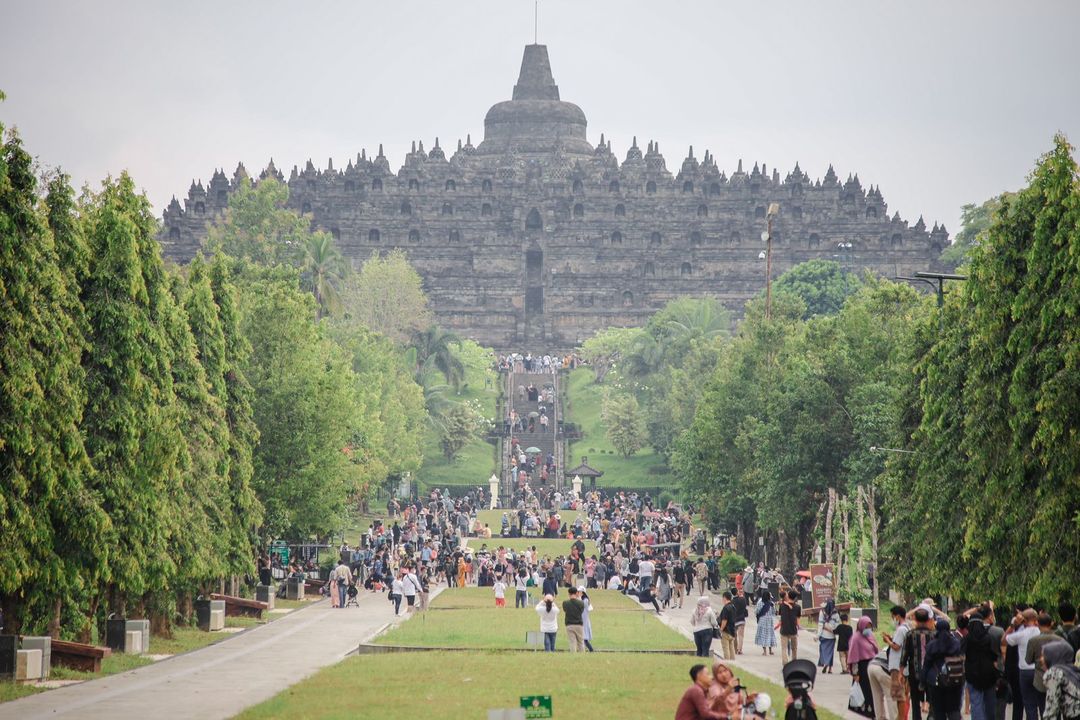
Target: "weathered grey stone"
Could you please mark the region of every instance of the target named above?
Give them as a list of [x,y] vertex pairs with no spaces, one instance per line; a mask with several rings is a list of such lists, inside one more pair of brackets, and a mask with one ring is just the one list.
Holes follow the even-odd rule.
[[124,652],[127,654],[138,655],[143,654],[144,650],[143,645],[143,636],[141,631],[137,630],[128,630],[125,634],[125,641]]
[[303,600],[305,597],[305,585],[304,580],[297,578],[288,578],[287,583],[286,597],[290,600]]
[[141,636],[141,652],[146,653],[150,652],[150,625],[149,620],[143,619],[126,620],[126,629],[128,632],[135,631],[139,632]]
[[219,631],[224,629],[225,625],[225,612],[224,607],[220,609],[211,609],[210,614],[210,618],[209,631]]
[[267,604],[267,610],[274,610],[274,602],[276,594],[276,590],[273,586],[263,585],[256,585],[255,594],[255,599],[260,602],[263,602]]
[[[468,137],[448,159],[438,140],[429,152],[415,145],[395,175],[381,149],[373,159],[361,153],[343,169],[318,170],[311,161],[289,176],[290,206],[333,235],[342,253],[357,266],[373,253],[403,247],[422,276],[439,324],[502,350],[540,342],[547,349],[570,348],[603,327],[640,324],[672,298],[711,295],[739,315],[746,300],[764,289],[765,263],[759,260],[767,208],[775,201],[780,207],[773,234],[773,276],[809,259],[839,259],[856,272],[865,268],[888,278],[933,268],[950,238],[942,225],[928,230],[921,217],[913,226],[888,210],[878,187],[864,188],[856,174],[842,183],[831,166],[821,179],[813,180],[797,165],[784,175],[756,163],[748,173],[739,161],[729,176],[707,151],[699,161],[691,148],[676,174],[669,171],[657,143],[649,142],[644,153],[635,140],[620,164],[602,134],[595,148],[586,139],[586,117],[578,106],[561,100],[552,76],[546,46],[526,46],[513,99],[493,105],[485,120],[485,139],[475,148]],[[249,176],[241,163],[230,181],[219,169],[207,185],[193,182],[183,206],[174,198],[165,211],[161,241],[167,255],[183,262],[194,256],[212,218],[226,210],[231,192]],[[271,162],[258,178],[286,178]]]

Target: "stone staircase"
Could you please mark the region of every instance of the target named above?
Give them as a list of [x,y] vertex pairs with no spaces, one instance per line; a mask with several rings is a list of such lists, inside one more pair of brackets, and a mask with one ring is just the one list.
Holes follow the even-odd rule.
[[[533,412],[538,414],[533,432],[514,430],[504,440],[503,477],[505,481],[501,492],[507,498],[516,486],[510,472],[510,465],[507,456],[512,440],[516,438],[522,449],[533,447],[540,449],[539,457],[542,461],[552,454],[555,459],[556,471],[548,478],[548,484],[561,488],[563,481],[564,440],[558,426],[562,419],[562,410],[560,406],[559,385],[563,378],[559,374],[543,373],[508,373],[506,393],[508,406],[517,412],[518,416],[528,419]],[[527,393],[523,399],[519,394],[519,387],[527,387],[531,384],[540,390],[552,389],[553,401],[546,403],[528,400]],[[546,432],[541,430],[539,418],[542,406],[549,420]]]

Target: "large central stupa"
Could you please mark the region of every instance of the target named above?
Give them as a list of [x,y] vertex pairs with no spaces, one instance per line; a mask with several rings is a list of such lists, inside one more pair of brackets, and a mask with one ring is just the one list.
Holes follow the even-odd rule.
[[[421,275],[440,324],[499,349],[566,349],[603,327],[639,325],[669,300],[683,296],[714,295],[735,312],[764,286],[764,264],[759,259],[766,209],[773,202],[781,207],[773,232],[774,276],[798,263],[817,258],[841,260],[850,270],[868,269],[889,277],[931,268],[949,239],[944,227],[927,228],[921,217],[913,226],[888,210],[878,187],[864,188],[856,174],[842,182],[830,165],[820,179],[813,179],[797,165],[783,174],[758,162],[747,172],[740,158],[726,158],[729,175],[707,150],[699,160],[692,148],[673,174],[657,144],[650,141],[643,152],[634,139],[620,164],[602,134],[594,148],[587,140],[585,112],[559,97],[545,45],[528,45],[511,99],[494,105],[485,116],[483,141],[475,148],[467,137],[448,158],[438,140],[425,152],[423,142],[415,143],[395,174],[381,148],[373,158],[363,151],[339,170],[331,160],[320,170],[310,161],[292,169],[288,179],[271,162],[254,180],[274,179],[289,184],[289,206],[310,219],[313,228],[331,232],[342,252],[357,266],[373,253],[403,247]],[[182,207],[175,197],[165,212],[161,241],[168,255],[184,262],[196,254],[209,224],[226,211],[232,190],[250,178],[242,162],[230,178],[218,169],[206,186],[193,181]]]

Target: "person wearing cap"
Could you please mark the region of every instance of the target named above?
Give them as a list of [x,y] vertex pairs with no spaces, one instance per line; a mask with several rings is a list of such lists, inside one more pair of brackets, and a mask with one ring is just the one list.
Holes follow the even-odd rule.
[[1017,613],[1005,634],[1004,639],[1007,646],[1018,647],[1018,663],[1021,698],[1024,708],[1026,720],[1039,720],[1039,696],[1034,686],[1035,664],[1027,659],[1028,642],[1040,633],[1038,626],[1038,614],[1033,608],[1027,608],[1021,612]]

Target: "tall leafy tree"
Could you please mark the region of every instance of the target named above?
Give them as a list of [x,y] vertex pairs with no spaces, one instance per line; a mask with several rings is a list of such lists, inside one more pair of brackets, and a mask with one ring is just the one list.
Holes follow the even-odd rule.
[[[7,136],[0,150],[0,328],[0,478],[0,602],[10,631],[40,632],[47,623],[50,634],[58,634],[61,602],[93,586],[101,576],[109,549],[98,541],[110,526],[91,487],[91,469],[79,428],[86,397],[80,360],[85,342],[77,316],[78,298],[70,277],[62,268],[63,257],[80,253],[81,237],[73,230],[71,192],[62,176],[53,180],[48,213],[62,237],[59,244],[40,210],[31,159],[14,133]],[[37,605],[38,616],[25,612]]]
[[302,280],[305,287],[312,292],[316,302],[320,318],[339,309],[341,304],[340,291],[347,269],[347,265],[343,257],[334,244],[333,237],[327,232],[315,232],[305,240]]

